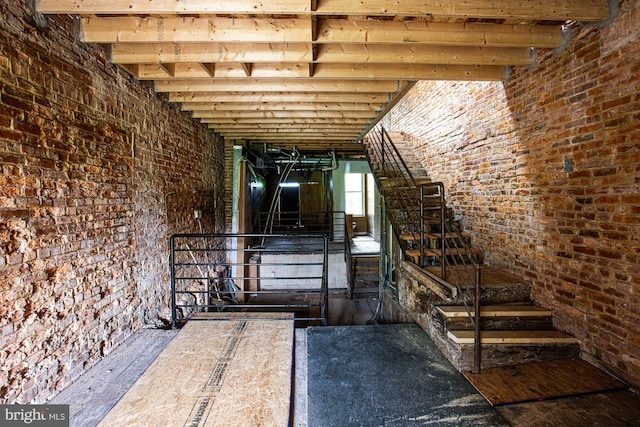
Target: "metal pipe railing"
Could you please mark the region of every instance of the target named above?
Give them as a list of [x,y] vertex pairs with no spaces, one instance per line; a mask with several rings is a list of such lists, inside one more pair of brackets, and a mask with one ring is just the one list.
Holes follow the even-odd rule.
[[319,322],[325,326],[328,322],[328,237],[323,234],[177,234],[170,237],[171,299],[172,327],[176,327],[178,322],[191,319],[195,313],[239,311],[292,310],[299,312],[295,321]]

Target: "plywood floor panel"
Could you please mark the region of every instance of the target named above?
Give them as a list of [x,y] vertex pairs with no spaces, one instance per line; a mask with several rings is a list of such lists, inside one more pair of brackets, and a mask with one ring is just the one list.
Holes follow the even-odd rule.
[[575,396],[605,391],[626,389],[627,386],[599,369],[580,359],[565,359],[552,361],[484,369],[478,374],[464,372],[465,376],[484,397],[494,406],[523,402],[537,401],[568,396]]
[[293,336],[293,320],[253,320],[240,319],[220,321],[193,321],[188,323],[135,384],[101,422],[100,426],[133,425],[245,426],[250,425],[273,426],[287,426],[289,421],[292,371]]

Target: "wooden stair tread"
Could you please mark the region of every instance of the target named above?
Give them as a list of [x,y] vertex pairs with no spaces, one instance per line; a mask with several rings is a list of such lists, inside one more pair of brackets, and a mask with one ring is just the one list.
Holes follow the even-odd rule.
[[[413,234],[409,233],[404,233],[399,236],[400,240],[411,241],[419,239],[418,233]],[[423,239],[440,239],[442,235],[435,233],[422,233]],[[445,233],[445,239],[457,238],[459,234],[455,233]],[[469,238],[471,234],[467,233],[462,233],[462,238]]]
[[[554,330],[536,331],[525,330],[521,331],[481,331],[481,344],[518,344],[522,345],[531,344],[578,344],[579,340],[571,335],[560,331]],[[449,331],[447,334],[450,339],[459,344],[474,344],[474,331]]]
[[[541,307],[532,305],[489,305],[481,307],[481,317],[550,317],[552,312]],[[463,318],[468,317],[467,312],[464,306],[436,306],[437,310],[447,318]],[[472,307],[470,307],[472,316],[476,315]]]
[[[410,178],[406,177],[388,177],[380,177],[379,180],[381,184],[394,185],[398,183],[403,183],[405,182],[409,184],[413,184]],[[426,177],[414,177],[414,182],[418,185],[431,184],[432,182],[430,178]]]
[[[462,248],[450,248],[445,251],[445,255],[470,255],[466,249]],[[424,256],[441,257],[443,252],[439,249],[423,249],[422,252]],[[420,249],[409,249],[404,252],[408,255],[415,258],[420,255]],[[471,255],[479,255],[483,252],[477,249],[471,249]]]

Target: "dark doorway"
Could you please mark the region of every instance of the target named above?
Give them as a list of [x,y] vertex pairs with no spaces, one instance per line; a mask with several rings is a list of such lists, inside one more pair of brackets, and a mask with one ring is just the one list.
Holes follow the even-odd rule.
[[280,202],[281,225],[287,228],[299,226],[299,218],[300,200],[299,185],[286,185],[281,187]]

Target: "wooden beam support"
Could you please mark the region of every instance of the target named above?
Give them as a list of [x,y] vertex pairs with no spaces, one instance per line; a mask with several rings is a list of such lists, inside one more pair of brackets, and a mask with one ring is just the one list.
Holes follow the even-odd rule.
[[[276,142],[270,141],[259,142],[253,141],[249,143],[264,143],[271,147],[277,147],[281,149],[288,149],[290,150],[294,148],[301,152],[316,152],[324,154],[331,152],[333,149],[349,153],[354,153],[365,154],[363,147],[361,145],[348,140],[325,141],[318,139],[303,139],[305,140],[281,141]],[[337,151],[336,154],[341,155]]]
[[169,102],[200,102],[204,103],[227,102],[249,102],[253,103],[270,102],[346,102],[369,103],[384,103],[388,101],[389,97],[388,93],[327,93],[305,92],[290,93],[288,92],[268,92],[264,93],[258,92],[253,93],[241,92],[231,92],[225,93],[211,92],[175,92],[169,94]]
[[282,44],[276,43],[270,44],[258,43],[252,44],[230,43],[162,43],[118,43],[112,45],[111,58],[112,63],[176,63],[187,62],[194,63],[245,62],[249,63],[264,62],[274,63],[281,62],[309,62],[312,58],[312,48],[310,44],[298,44],[292,43]]
[[[341,79],[360,80],[371,79],[394,80],[398,79],[407,80],[468,80],[489,81],[502,80],[504,76],[504,66],[496,65],[446,65],[414,64],[347,64],[320,63],[314,66],[314,79]],[[176,79],[205,79],[213,77],[219,79],[236,79],[246,77],[246,73],[239,64],[228,63],[220,64],[205,64],[179,63],[171,64],[173,75]],[[303,64],[260,64],[251,64],[251,76],[255,78],[274,79],[292,78],[309,78]],[[168,71],[159,64],[138,64],[135,74],[130,68],[126,69],[141,80],[167,79]]]
[[356,130],[359,132],[364,128],[366,124],[348,124],[332,123],[310,124],[303,123],[299,124],[287,122],[284,126],[282,121],[278,122],[250,123],[226,123],[223,121],[206,120],[202,118],[201,122],[206,125],[210,125],[214,126],[218,129],[231,129],[246,130],[269,129],[279,129],[302,128],[324,130],[330,130],[334,128],[339,129],[347,129]]
[[359,130],[362,128],[362,124],[321,123],[313,124],[305,123],[299,124],[282,121],[278,123],[274,122],[248,123],[232,123],[210,122],[202,122],[207,124],[214,123],[221,128],[251,130],[264,129],[271,130],[294,129],[321,129],[327,131],[348,131]]
[[608,0],[549,0],[542,2],[534,2],[515,0],[506,0],[498,2],[491,0],[470,1],[464,0],[439,1],[431,0],[364,0],[356,1],[334,0],[318,0],[316,10],[312,11],[312,3],[308,0],[276,0],[272,1],[252,0],[192,0],[188,1],[160,0],[137,2],[125,0],[39,0],[36,9],[39,13],[76,14],[97,14],[128,15],[132,14],[155,15],[185,14],[189,15],[206,14],[253,14],[302,15],[307,14],[341,16],[355,15],[368,16],[424,16],[458,18],[549,20],[562,21],[566,20],[601,21],[608,19]]
[[495,65],[442,65],[420,64],[329,64],[320,63],[315,65],[314,79],[333,79],[337,78],[350,79],[390,79],[413,80],[434,80],[469,81],[473,80],[480,81],[500,81],[504,79],[505,73],[505,66]]
[[[329,141],[340,141],[345,142],[352,141],[356,135],[351,134],[339,135],[333,135],[329,133],[325,134],[316,134],[316,133],[307,135],[296,133],[268,134],[228,133],[222,135],[226,138],[250,140],[252,142],[256,142],[263,141],[267,142],[290,141],[302,141],[307,140],[316,141],[320,140]],[[210,128],[215,129],[215,127],[208,126]]]
[[267,119],[271,118],[286,119],[284,120],[305,118],[314,119],[325,118],[329,119],[333,118],[338,119],[370,119],[375,115],[369,112],[351,112],[329,111],[247,111],[239,112],[235,111],[231,112],[227,111],[208,111],[206,112],[194,112],[194,118],[207,118],[211,119],[220,118],[228,118],[232,119],[241,117],[244,118],[262,118]]
[[285,111],[287,110],[294,111],[300,110],[307,111],[377,111],[381,109],[381,104],[349,103],[332,103],[306,102],[290,103],[286,102],[252,103],[183,103],[181,109],[184,111],[244,111],[248,110],[257,111]]
[[142,65],[140,64],[121,64],[122,67],[127,71],[137,78],[140,78],[141,71]]
[[[317,125],[332,126],[339,125],[360,126],[368,123],[370,118],[313,118],[289,118],[285,123],[298,126],[313,126]],[[203,118],[199,119],[202,123],[209,124],[218,124],[229,125],[234,124],[242,126],[271,125],[281,125],[284,121],[279,118],[243,118]]]
[[551,48],[559,47],[563,42],[561,25],[518,25],[475,23],[452,23],[421,21],[412,20],[408,21],[393,21],[342,19],[323,19],[318,22],[317,43],[342,43],[419,44],[454,46],[528,47]]
[[201,66],[204,70],[208,76],[212,78],[215,77],[216,64],[214,63],[200,63]]
[[593,21],[603,21],[608,19],[608,0],[547,0],[542,2],[511,0],[496,1],[492,0],[469,1],[463,0],[437,1],[433,0],[364,0],[356,1],[334,0],[320,0],[317,10],[317,14],[327,15],[396,16],[428,16],[436,18],[466,18],[543,20],[561,21],[570,20]]
[[219,132],[225,134],[232,134],[236,135],[241,133],[248,135],[258,134],[263,135],[272,135],[292,133],[302,134],[317,134],[320,136],[325,136],[329,135],[336,136],[346,136],[348,137],[357,135],[361,129],[359,128],[329,128],[289,127],[273,127],[251,128],[233,127],[218,125],[215,129]]
[[460,65],[530,65],[532,61],[529,48],[506,48],[454,46],[402,45],[350,44],[328,44],[318,46],[318,54],[317,63],[346,63],[350,64],[367,63],[423,64]]
[[252,77],[252,65],[249,63],[243,63],[245,62],[241,63],[241,66],[244,72],[246,77]]
[[157,92],[204,92],[280,92],[284,91],[293,92],[337,92],[374,93],[395,91],[398,85],[397,81],[381,80],[370,81],[364,80],[355,80],[351,81],[339,80],[321,80],[307,79],[289,80],[267,79],[228,79],[224,80],[212,79],[205,79],[201,80],[156,80],[155,84]]
[[162,70],[167,74],[164,75],[171,77],[175,77],[176,72],[176,68],[175,64],[170,64],[160,63],[159,65]]
[[165,0],[142,1],[122,0],[38,0],[37,11],[41,13],[74,14],[104,14],[125,15],[132,14],[155,15],[185,14],[189,15],[196,14],[279,14],[290,15],[311,13],[309,0],[272,0],[268,1],[258,0],[191,0],[187,1]]
[[88,43],[149,43],[168,42],[177,43],[232,42],[281,43],[310,42],[312,38],[312,26],[309,19],[287,19],[270,17],[262,18],[229,18],[216,16],[200,17],[90,17],[81,19],[81,41]]

